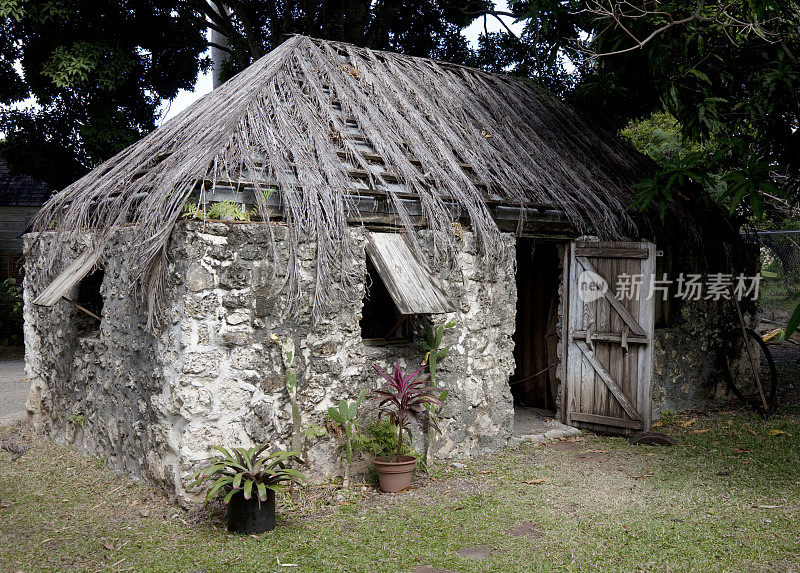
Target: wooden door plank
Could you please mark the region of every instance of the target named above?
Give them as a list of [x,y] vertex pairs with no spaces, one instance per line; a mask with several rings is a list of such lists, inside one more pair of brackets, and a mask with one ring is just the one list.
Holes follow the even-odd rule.
[[[645,332],[622,303],[614,294],[610,289],[606,289],[603,296],[608,300],[611,305],[619,314],[622,319],[627,323],[634,334],[641,336],[646,336]],[[598,275],[603,276],[587,258],[578,256],[577,259],[585,269]]]
[[[642,414],[645,429],[649,429],[651,422],[651,389],[653,365],[653,344],[639,348],[638,365],[638,379],[637,408]],[[655,303],[654,298],[640,297],[640,305],[639,320],[642,328],[650,339],[654,337]],[[649,242],[642,242],[643,247],[647,249],[649,254],[648,258],[642,261],[641,272],[645,278],[643,282],[643,288],[647,288],[649,293],[650,283],[654,276],[656,269],[656,248],[654,244]]]
[[[609,415],[613,397],[604,383],[600,380],[595,383],[594,398],[594,406],[593,410],[582,410],[585,412],[593,412],[600,415]],[[611,323],[611,315],[614,314],[608,301],[603,296],[594,302],[595,308],[595,327],[599,330],[608,330]],[[610,344],[604,343],[594,345],[593,353],[598,362],[608,371],[613,355],[613,350]],[[595,372],[595,376],[600,377],[599,373]],[[604,263],[608,264],[609,260],[607,258]]]
[[570,243],[565,257],[568,263],[565,274],[569,296],[567,305],[569,310],[565,319],[564,338],[566,352],[565,383],[567,396],[565,400],[565,423],[571,424],[571,413],[579,411],[580,407],[580,380],[582,364],[582,354],[575,346],[570,337],[570,332],[576,328],[584,328],[582,323],[583,309],[583,304],[580,299],[577,287],[578,272],[578,266],[575,255],[575,243]]
[[588,361],[594,368],[598,376],[614,396],[625,411],[631,418],[641,420],[641,418],[639,414],[602,364],[597,359],[584,341],[576,340],[575,343]]

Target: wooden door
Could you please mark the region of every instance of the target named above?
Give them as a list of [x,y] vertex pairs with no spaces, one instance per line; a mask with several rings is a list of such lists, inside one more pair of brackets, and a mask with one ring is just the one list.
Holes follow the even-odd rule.
[[609,431],[630,432],[649,428],[651,407],[652,346],[655,296],[650,292],[655,268],[655,246],[648,242],[575,242],[570,245],[568,257],[567,290],[569,298],[566,368],[566,389],[565,402],[566,422],[571,425]]

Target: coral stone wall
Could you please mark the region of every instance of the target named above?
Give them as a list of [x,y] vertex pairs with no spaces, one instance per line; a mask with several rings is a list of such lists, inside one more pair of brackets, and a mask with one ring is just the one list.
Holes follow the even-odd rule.
[[[653,354],[652,405],[653,420],[660,418],[660,412],[664,410],[676,411],[695,408],[728,391],[718,362],[721,358],[723,345],[722,337],[724,332],[738,328],[738,321],[726,325],[723,320],[731,320],[730,316],[724,314],[721,305],[733,305],[728,301],[713,301],[700,300],[683,302],[676,326],[655,329]],[[743,345],[738,355],[729,358],[732,375],[738,386],[750,390],[752,373],[746,349]],[[752,326],[758,323],[757,317],[752,314],[744,313],[745,323]],[[752,350],[757,358],[760,349],[753,343]]]
[[[49,232],[41,242],[34,243],[26,236],[26,273],[24,299],[26,372],[32,384],[27,407],[35,428],[61,443],[70,442],[89,454],[103,456],[112,468],[147,479],[171,491],[179,481],[174,463],[178,454],[176,437],[179,420],[166,412],[164,397],[170,384],[164,375],[164,365],[175,360],[177,348],[169,348],[147,331],[145,307],[130,293],[128,272],[120,256],[126,244],[124,235],[113,242],[107,255],[100,260],[106,275],[101,290],[104,300],[99,329],[82,330],[84,326],[94,322],[63,300],[48,308],[33,305],[32,301],[45,285],[42,277],[53,252],[52,245],[66,239]],[[66,243],[68,255],[76,256],[88,248],[91,239],[84,237]],[[66,296],[78,298],[76,285]]]
[[[74,442],[88,452],[110,458],[111,466],[162,484],[184,501],[186,480],[198,463],[211,455],[209,444],[247,445],[269,439],[284,449],[290,446],[292,419],[279,348],[270,335],[294,339],[299,398],[304,426],[324,427],[326,408],[378,385],[370,366],[374,361],[386,366],[398,359],[404,368],[417,368],[424,355],[417,342],[426,316],[416,320],[417,339],[409,344],[375,347],[363,345],[359,325],[365,285],[354,302],[344,301],[314,325],[310,314],[316,263],[314,242],[300,243],[297,253],[298,269],[306,304],[295,318],[285,316],[286,296],[280,292],[289,255],[285,226],[212,222],[185,222],[176,229],[171,243],[166,322],[157,334],[146,333],[143,305],[131,295],[119,254],[122,240],[105,259],[103,322],[96,340],[80,339],[70,327],[71,308],[61,302],[51,309],[32,307],[30,300],[43,287],[32,281],[26,287],[27,366],[34,381],[29,407],[36,425],[58,440]],[[436,324],[453,318],[458,325],[446,333],[443,345],[451,348],[451,354],[440,362],[437,384],[451,391],[439,422],[443,433],[434,448],[438,457],[459,457],[496,450],[506,444],[513,426],[513,405],[507,381],[513,369],[513,341],[516,292],[512,260],[489,274],[477,261],[472,235],[465,232],[456,269],[440,269],[440,279],[458,311],[431,318]],[[340,473],[341,448],[336,438],[326,435],[306,438],[310,475],[318,480]],[[363,228],[352,229],[358,247],[354,263],[366,274]],[[29,253],[30,272],[43,263],[45,253]],[[69,416],[85,415],[79,432]],[[365,418],[375,417],[368,403],[362,407]],[[420,231],[421,244],[429,246],[430,236]],[[514,238],[508,234],[505,241],[512,254]],[[419,434],[415,445],[421,451],[425,444]]]
[[[397,359],[405,369],[417,369],[424,355],[416,340],[409,344],[375,347],[362,344],[360,323],[364,284],[355,303],[344,301],[317,324],[312,324],[310,310],[314,284],[315,244],[309,241],[298,246],[299,275],[307,305],[297,317],[285,318],[286,295],[278,293],[289,254],[284,227],[272,226],[276,242],[277,263],[273,266],[269,228],[260,225],[188,222],[177,234],[173,243],[177,274],[183,278],[183,317],[169,335],[180,341],[180,358],[169,378],[176,381],[172,389],[176,407],[171,413],[183,419],[180,451],[186,473],[196,461],[208,457],[208,444],[272,440],[281,447],[289,448],[292,420],[279,346],[269,337],[292,338],[295,346],[298,395],[304,426],[324,427],[326,410],[343,398],[353,399],[378,384],[371,365],[374,361],[387,367]],[[439,457],[459,457],[495,450],[506,444],[513,426],[513,407],[507,380],[513,369],[513,335],[516,292],[512,264],[488,275],[477,264],[471,234],[465,232],[457,270],[442,270],[439,277],[458,310],[451,314],[431,317],[437,324],[454,318],[458,325],[447,333],[443,343],[452,353],[440,363],[438,384],[452,391],[442,412],[442,435],[435,450]],[[310,473],[317,479],[340,473],[341,444],[328,435],[306,439]],[[366,274],[365,239],[361,228],[351,230],[358,245],[355,264]],[[373,416],[368,403],[361,408],[366,418]],[[513,237],[507,236],[507,245],[513,250]],[[420,451],[424,445],[419,435],[416,444]],[[415,324],[420,331],[424,317]],[[423,245],[429,237],[421,233]]]

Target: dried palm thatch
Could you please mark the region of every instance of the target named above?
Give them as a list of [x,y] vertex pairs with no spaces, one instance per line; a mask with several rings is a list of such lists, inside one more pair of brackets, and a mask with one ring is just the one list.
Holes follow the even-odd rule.
[[[243,181],[278,189],[292,250],[303,237],[315,237],[317,249],[317,277],[313,305],[316,318],[359,279],[348,262],[352,253],[345,214],[352,201],[351,179],[353,167],[367,173],[369,188],[383,190],[396,211],[399,225],[410,230],[413,222],[396,190],[398,185],[418,199],[426,225],[434,232],[437,257],[451,257],[456,246],[450,229],[455,217],[467,218],[486,261],[507,255],[487,205],[492,201],[516,206],[545,206],[561,210],[578,230],[591,229],[602,237],[617,238],[635,229],[626,209],[633,198],[628,188],[647,168],[637,154],[613,138],[592,127],[556,99],[522,81],[450,64],[295,36],[140,141],[127,148],[55,196],[40,211],[34,228],[94,233],[96,246],[102,250],[117,227],[133,222],[134,238],[128,254],[140,294],[147,295],[151,319],[159,315],[169,237],[188,199],[200,191],[200,200],[222,182]],[[290,302],[297,304],[301,299],[293,252],[286,274]],[[256,193],[259,210],[269,223],[265,197]],[[376,171],[374,157],[384,165]]]

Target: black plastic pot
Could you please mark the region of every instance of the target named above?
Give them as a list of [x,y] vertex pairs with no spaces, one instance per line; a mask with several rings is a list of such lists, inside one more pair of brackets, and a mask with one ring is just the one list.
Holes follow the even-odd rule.
[[275,529],[275,492],[268,489],[266,501],[259,502],[257,495],[253,494],[250,500],[245,500],[244,495],[234,495],[228,505],[228,531],[243,534],[258,534]]

